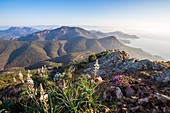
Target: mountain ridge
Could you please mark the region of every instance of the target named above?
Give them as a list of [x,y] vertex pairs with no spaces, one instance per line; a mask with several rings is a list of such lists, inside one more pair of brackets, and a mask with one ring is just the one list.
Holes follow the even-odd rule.
[[[67,64],[70,62],[74,61],[76,56],[80,56],[75,60],[79,60],[78,58],[82,59],[91,54],[98,52],[104,51],[108,49],[110,50],[114,49],[118,49],[126,51],[133,57],[136,57],[142,59],[161,60],[165,60],[162,58],[157,56],[151,55],[151,54],[144,51],[142,49],[130,47],[125,45],[118,40],[115,36],[109,36],[101,38],[99,38],[94,34],[89,31],[86,30],[78,27],[74,27],[64,26],[59,28],[51,30],[45,30],[36,32],[32,34],[27,35],[17,39],[14,41],[4,40],[0,40],[0,59],[1,63],[0,68],[21,67],[29,68],[29,67],[38,63],[39,62],[46,62],[44,61],[62,63]],[[13,29],[17,29],[15,28],[11,28],[10,30]],[[16,28],[19,29],[21,28]]]
[[36,29],[29,27],[11,27],[5,30],[0,30],[0,39],[10,40],[14,40],[20,37],[21,36],[25,36],[29,34],[31,34],[38,31],[38,29]]
[[131,56],[139,58],[144,58],[148,59],[149,58],[153,60],[164,60],[162,59],[154,56],[150,54],[145,52],[141,49],[140,49],[129,47],[123,44],[113,36],[100,39],[91,39],[84,37],[78,36],[80,37],[75,37],[73,41],[73,39],[67,40],[57,40],[39,41],[35,41],[29,42],[25,41],[19,42],[21,41],[11,41],[1,40],[0,43],[0,54],[0,61],[3,62],[0,67],[0,68],[21,67],[29,68],[32,65],[34,65],[39,62],[48,61],[60,63],[64,63],[66,64],[70,62],[78,55],[84,53],[88,53],[81,57],[83,57],[84,58],[89,55],[94,53],[103,51],[109,49],[118,49],[128,51]]
[[40,41],[45,40],[68,40],[68,38],[73,38],[78,36],[82,36],[90,38],[97,38],[97,36],[86,30],[82,28],[76,27],[72,27],[64,26],[56,29],[50,30],[45,30],[38,32],[22,37],[16,40],[21,41],[27,41],[42,40]]

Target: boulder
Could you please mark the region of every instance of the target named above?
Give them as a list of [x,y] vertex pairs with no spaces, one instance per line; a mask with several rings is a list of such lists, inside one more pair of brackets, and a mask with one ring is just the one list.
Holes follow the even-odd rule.
[[116,99],[120,100],[123,96],[123,94],[120,88],[118,87],[112,86],[106,90],[103,95],[103,98],[106,100],[110,100],[108,101]]

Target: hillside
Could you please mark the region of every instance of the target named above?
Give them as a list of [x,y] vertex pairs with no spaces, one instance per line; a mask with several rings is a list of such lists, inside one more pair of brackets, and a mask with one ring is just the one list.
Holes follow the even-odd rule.
[[[159,60],[163,60],[162,58],[154,56],[140,49],[130,47],[126,46],[114,37],[108,37],[100,39],[90,39],[85,37],[79,36],[77,37],[71,38],[67,40],[58,40],[38,41],[27,42],[11,41],[1,40],[0,43],[0,51],[1,49],[0,56],[0,61],[3,62],[0,66],[2,66],[0,68],[21,67],[32,68],[31,66],[35,65],[36,64],[42,64],[38,62],[48,61],[53,62],[62,63],[66,64],[72,61],[77,61],[81,60],[85,58],[90,54],[92,54],[95,52],[100,52],[109,49],[118,49],[128,51],[131,56],[136,57],[142,59],[147,58],[145,59]],[[75,57],[79,55],[79,57]]]
[[38,31],[39,30],[29,27],[11,27],[8,29],[4,30],[0,30],[0,39],[9,40],[13,40],[19,38],[21,36],[27,36],[25,35],[31,34]]

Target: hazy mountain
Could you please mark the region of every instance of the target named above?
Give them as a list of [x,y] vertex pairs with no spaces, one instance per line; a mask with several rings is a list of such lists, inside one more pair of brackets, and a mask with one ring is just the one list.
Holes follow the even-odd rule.
[[94,34],[99,38],[101,38],[109,36],[109,35],[106,34],[106,33],[99,31],[93,30],[89,31]]
[[0,26],[0,30],[5,30],[11,27],[12,26]]
[[57,25],[37,25],[33,26],[30,26],[36,29],[43,30],[51,30],[56,28],[60,26]]
[[13,40],[19,38],[21,36],[27,36],[25,35],[31,34],[38,31],[39,30],[29,27],[11,27],[8,29],[4,30],[0,30],[0,39],[9,40]]
[[46,30],[34,33],[30,35],[25,36],[18,39],[18,41],[32,41],[37,40],[41,41],[46,40],[66,40],[71,39],[75,37],[81,36],[89,38],[96,38],[98,37],[94,34],[84,29],[77,27],[72,27],[65,26],[52,30]]
[[102,38],[108,36],[114,36],[119,39],[119,38],[122,39],[137,39],[140,38],[135,35],[132,35],[126,34],[122,32],[118,31],[105,33],[100,31],[93,30],[89,31],[94,34],[100,38]]
[[38,66],[38,64],[43,64],[41,63],[46,61],[51,62],[55,62],[68,63],[72,61],[79,60],[82,58],[94,53],[103,51],[107,49],[118,49],[127,51],[131,56],[139,58],[145,58],[155,60],[163,60],[162,58],[154,56],[140,49],[130,47],[126,46],[114,37],[108,37],[100,39],[91,39],[88,37],[78,36],[73,38],[69,38],[68,40],[56,40],[42,41],[22,42],[14,41],[0,40],[0,59],[1,65],[0,63],[0,68],[19,67],[26,67],[33,68],[33,66]]
[[113,32],[105,33],[105,34],[109,36],[114,36],[118,38],[132,39],[136,39],[140,38],[135,35],[132,35],[126,34],[122,32],[118,31]]

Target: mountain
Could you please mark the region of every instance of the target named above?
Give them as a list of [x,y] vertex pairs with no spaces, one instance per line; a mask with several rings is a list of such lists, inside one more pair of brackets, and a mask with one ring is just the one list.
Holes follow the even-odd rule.
[[36,29],[43,30],[48,30],[46,29],[50,30],[54,29],[60,26],[57,25],[37,25],[33,26],[30,26]]
[[89,31],[94,34],[99,38],[101,38],[109,36],[108,34],[107,36],[107,34],[100,31],[93,30]]
[[9,40],[13,40],[19,38],[21,36],[27,36],[25,35],[31,34],[38,31],[39,30],[29,27],[11,27],[8,29],[4,30],[0,30],[0,39]]
[[52,30],[45,30],[38,32],[25,36],[22,37],[17,39],[19,41],[32,41],[37,40],[41,41],[46,40],[66,40],[71,39],[75,37],[81,36],[89,38],[96,38],[98,37],[94,34],[84,29],[77,27],[72,27],[65,26]]
[[117,39],[113,36],[100,39],[93,39],[88,37],[78,36],[70,39],[68,36],[68,40],[56,40],[36,41],[30,41],[32,42],[26,41],[23,42],[17,41],[0,40],[0,59],[1,65],[0,63],[0,68],[4,68],[19,67],[34,68],[34,66],[38,66],[41,67],[42,62],[48,61],[49,62],[54,62],[67,64],[71,62],[72,61],[78,61],[82,59],[86,58],[86,56],[109,49],[118,49],[127,51],[131,56],[139,58],[143,58],[155,60],[163,60],[162,58],[154,56],[140,49],[129,47],[123,44]]
[[135,35],[132,35],[126,34],[122,32],[118,31],[114,31],[116,32],[110,32],[105,34],[109,36],[114,36],[118,38],[132,39],[136,39],[140,38]]
[[98,37],[101,38],[109,36],[114,36],[119,39],[137,39],[140,38],[135,35],[132,35],[126,34],[122,32],[118,31],[105,33],[100,31],[93,30],[89,31],[94,34]]

